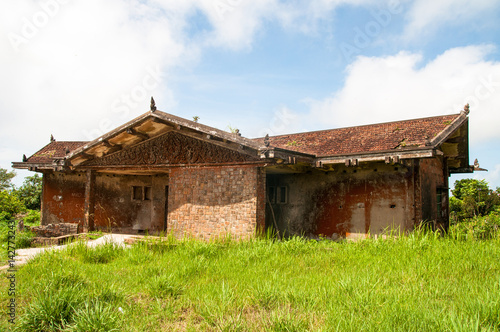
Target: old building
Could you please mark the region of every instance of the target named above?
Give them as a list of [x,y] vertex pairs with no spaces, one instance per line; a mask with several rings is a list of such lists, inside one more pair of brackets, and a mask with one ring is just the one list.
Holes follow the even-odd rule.
[[448,179],[450,174],[472,172],[468,152],[468,107],[459,114],[363,126],[250,139],[161,112],[152,106],[152,110],[90,142],[64,142],[54,140],[30,157],[13,163],[14,168],[43,172],[42,224],[77,223],[81,231],[96,229],[107,231],[134,233],[168,232],[180,237],[186,235],[207,238],[230,234],[236,237],[250,237],[270,227],[278,230],[280,235],[300,234],[305,236],[354,237],[367,234],[379,234],[390,229],[409,230],[424,220],[437,227],[448,227]]

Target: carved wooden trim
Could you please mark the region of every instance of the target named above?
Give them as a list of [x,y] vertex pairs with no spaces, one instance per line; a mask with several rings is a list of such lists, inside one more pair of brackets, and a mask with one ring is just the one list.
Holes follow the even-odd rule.
[[174,132],[170,132],[161,136],[139,144],[133,147],[119,151],[109,155],[82,163],[81,166],[118,166],[181,164],[196,164],[241,162],[256,161],[260,159],[254,157],[196,139]]

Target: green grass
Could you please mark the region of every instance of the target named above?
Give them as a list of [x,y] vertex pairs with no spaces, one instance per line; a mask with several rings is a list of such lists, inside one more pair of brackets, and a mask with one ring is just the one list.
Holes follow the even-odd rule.
[[[240,242],[228,239],[206,243],[192,240],[178,241],[169,238],[162,242],[153,240],[126,249],[109,244],[93,249],[77,244],[64,251],[44,254],[17,271],[17,330],[22,331],[340,331],[500,331],[500,238],[481,240],[473,238],[462,240],[433,233],[417,232],[408,236],[347,242],[311,241],[295,237],[282,242],[266,239]],[[1,306],[0,330],[12,328],[7,322],[5,306]],[[7,289],[7,278],[0,278],[0,288]],[[2,303],[7,303],[7,294],[3,291],[0,296]]]

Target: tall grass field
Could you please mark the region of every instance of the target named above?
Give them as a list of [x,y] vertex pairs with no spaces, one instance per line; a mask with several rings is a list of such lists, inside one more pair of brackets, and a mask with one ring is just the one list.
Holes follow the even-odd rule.
[[[76,243],[63,250],[38,256],[16,272],[16,322],[14,326],[8,322],[6,305],[1,306],[0,331],[29,331],[500,331],[500,238],[480,239],[418,231],[406,236],[369,239],[353,242],[312,241],[296,237],[282,241],[263,239],[240,241],[228,239],[206,242],[192,240],[152,239],[125,248],[110,244],[90,249],[83,243]],[[6,291],[1,291],[1,304],[8,303],[9,298]],[[6,290],[8,281],[1,277],[0,288]]]

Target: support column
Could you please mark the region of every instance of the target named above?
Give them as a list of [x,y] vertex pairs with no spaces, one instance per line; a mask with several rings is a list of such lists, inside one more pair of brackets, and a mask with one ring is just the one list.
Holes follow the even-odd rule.
[[413,173],[414,179],[413,177],[414,191],[414,204],[415,212],[414,210],[415,215],[414,228],[422,223],[422,205],[421,184],[420,163],[420,159],[413,159]]
[[266,175],[265,170],[262,166],[257,168],[256,191],[257,198],[256,209],[256,234],[265,234],[266,202]]
[[85,194],[84,213],[83,232],[87,232],[95,230],[94,229],[95,204],[95,187],[96,175],[94,170],[88,170],[86,176]]
[[48,174],[49,173],[43,173],[42,176],[42,187],[41,198],[40,219],[40,223],[43,227],[43,225],[47,225],[49,223],[44,219],[46,219],[45,206],[46,206],[44,202],[45,200],[45,196],[46,188],[45,190],[46,185],[46,181]]

